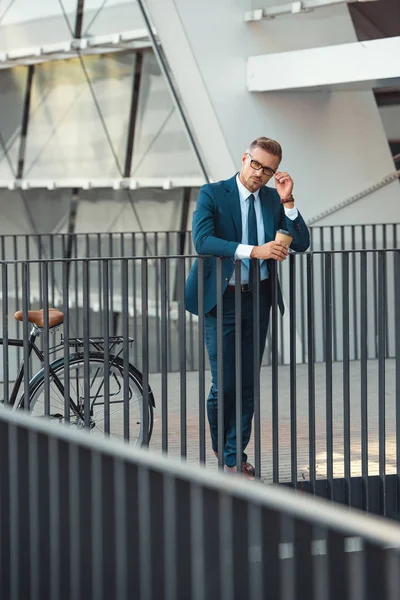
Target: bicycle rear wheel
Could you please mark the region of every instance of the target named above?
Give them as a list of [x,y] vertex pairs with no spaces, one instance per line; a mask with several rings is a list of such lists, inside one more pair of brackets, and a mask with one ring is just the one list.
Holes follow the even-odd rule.
[[[89,385],[90,429],[120,439],[126,439],[139,447],[143,442],[143,393],[142,374],[131,365],[129,369],[128,386],[128,411],[124,404],[124,389],[123,362],[121,358],[110,357],[110,362],[106,370],[103,353],[91,353],[89,357]],[[75,414],[70,405],[70,413],[69,422],[72,426],[85,427],[85,414],[84,391],[84,357],[81,352],[69,358],[69,375],[70,397],[79,410],[79,415]],[[51,364],[49,395],[49,409],[46,414],[51,418],[62,422],[66,421],[65,408],[64,389],[66,378],[63,358]],[[29,393],[29,408],[34,416],[46,416],[45,405],[45,389],[44,370],[31,383]],[[146,408],[148,412],[148,441],[150,441],[153,425],[153,394],[149,388],[149,398]],[[104,396],[104,380],[109,371],[109,418]],[[20,403],[23,407],[23,397]]]

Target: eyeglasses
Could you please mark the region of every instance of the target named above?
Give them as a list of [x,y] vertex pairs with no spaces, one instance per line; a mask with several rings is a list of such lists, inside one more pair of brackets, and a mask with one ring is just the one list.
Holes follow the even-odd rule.
[[246,153],[247,155],[250,159],[250,165],[253,169],[257,171],[262,170],[263,174],[270,177],[276,173],[276,170],[273,169],[269,167],[265,167],[252,158],[250,154]]

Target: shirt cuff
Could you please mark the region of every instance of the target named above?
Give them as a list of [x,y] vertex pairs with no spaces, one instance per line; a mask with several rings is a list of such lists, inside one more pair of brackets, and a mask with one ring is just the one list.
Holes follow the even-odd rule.
[[288,208],[284,207],[285,215],[291,220],[295,220],[298,216],[298,210],[296,207],[290,208]]
[[250,245],[243,244],[239,244],[236,249],[234,257],[236,261],[237,260],[249,259],[254,246]]

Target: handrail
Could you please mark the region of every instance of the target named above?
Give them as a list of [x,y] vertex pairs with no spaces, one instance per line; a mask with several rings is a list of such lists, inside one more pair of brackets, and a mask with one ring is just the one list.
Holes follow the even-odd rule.
[[42,434],[53,440],[69,443],[96,453],[106,455],[117,461],[132,463],[145,470],[154,470],[168,477],[185,481],[193,485],[214,490],[225,495],[227,494],[275,511],[286,513],[292,518],[309,522],[324,527],[328,527],[349,536],[357,536],[386,548],[400,548],[400,525],[377,516],[367,515],[355,509],[350,510],[337,504],[333,505],[323,500],[308,495],[303,495],[282,487],[262,484],[256,481],[250,485],[239,477],[228,477],[200,466],[188,465],[184,462],[155,453],[151,453],[111,439],[105,440],[82,431],[75,431],[67,425],[55,425],[45,421],[5,407],[0,412],[0,421],[7,423],[9,427],[24,428],[33,433]]

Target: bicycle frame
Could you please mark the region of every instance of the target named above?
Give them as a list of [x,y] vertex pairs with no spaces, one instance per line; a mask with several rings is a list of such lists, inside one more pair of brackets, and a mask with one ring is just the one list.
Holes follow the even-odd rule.
[[[24,361],[23,359],[20,365],[18,374],[11,392],[9,402],[9,406],[14,406],[23,380],[25,368]],[[33,350],[43,366],[44,364],[44,355],[35,344],[37,336],[34,328],[30,335],[28,345],[29,343],[29,358],[31,355]],[[55,384],[63,396],[65,392],[62,383],[49,364],[49,370]],[[12,338],[7,340],[8,346],[15,347],[24,347],[24,341],[19,339],[14,339]],[[77,417],[82,418],[79,408],[70,396],[69,400],[72,411]],[[3,345],[3,338],[0,338],[0,345]]]

